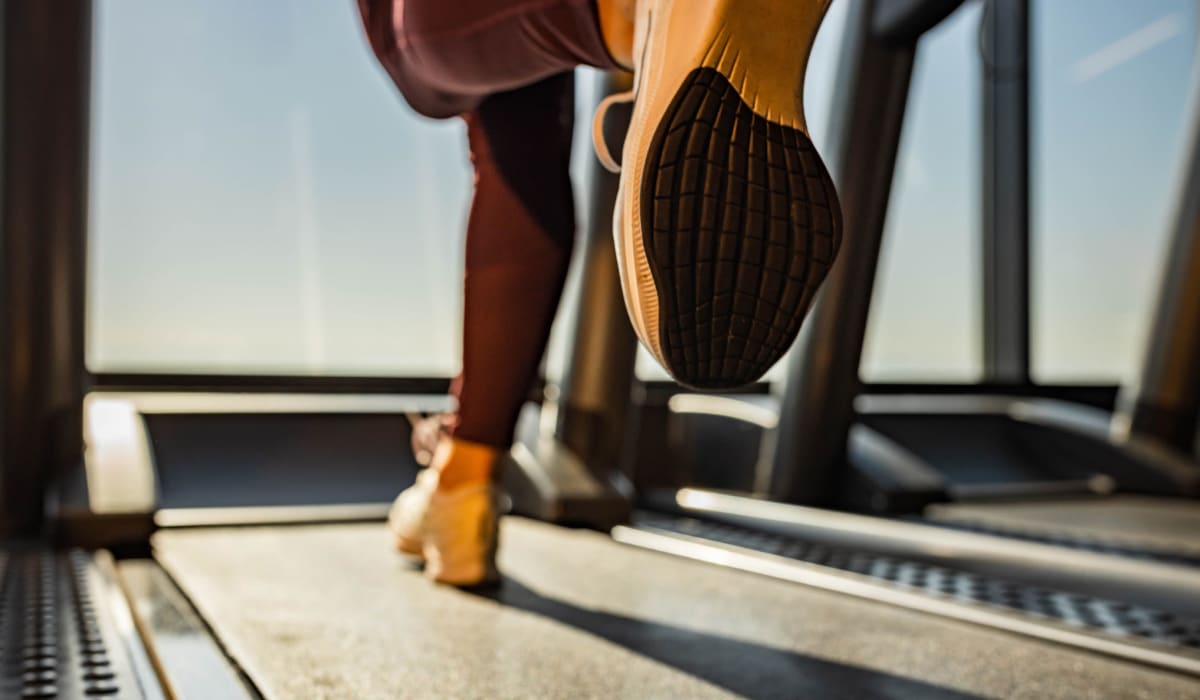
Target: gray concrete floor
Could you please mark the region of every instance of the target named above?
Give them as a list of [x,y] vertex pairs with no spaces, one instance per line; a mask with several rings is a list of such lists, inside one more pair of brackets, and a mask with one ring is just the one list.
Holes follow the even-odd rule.
[[392,550],[380,524],[170,531],[155,536],[156,554],[268,698],[970,698],[1200,698],[1200,684],[1193,679],[977,627],[616,544],[603,535],[510,518],[504,523],[501,564],[506,580],[497,592],[480,595],[432,585]]

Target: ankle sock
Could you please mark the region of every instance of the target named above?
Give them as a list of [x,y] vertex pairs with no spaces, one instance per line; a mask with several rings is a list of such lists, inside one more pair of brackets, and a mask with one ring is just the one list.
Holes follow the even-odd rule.
[[430,465],[439,475],[437,490],[447,491],[471,484],[482,484],[490,481],[499,453],[497,449],[487,445],[447,437],[440,440]]

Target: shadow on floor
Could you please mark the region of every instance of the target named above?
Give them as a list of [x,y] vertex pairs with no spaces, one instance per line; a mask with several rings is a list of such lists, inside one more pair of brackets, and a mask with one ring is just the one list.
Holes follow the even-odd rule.
[[578,607],[539,594],[510,578],[505,578],[500,587],[474,594],[513,608],[537,614],[596,636],[737,694],[752,698],[872,698],[897,699],[930,698],[963,700],[977,696],[911,679],[746,642],[671,626]]

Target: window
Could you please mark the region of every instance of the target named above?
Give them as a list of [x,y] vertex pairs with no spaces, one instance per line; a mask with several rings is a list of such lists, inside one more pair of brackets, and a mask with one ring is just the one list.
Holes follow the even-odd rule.
[[[412,114],[371,54],[352,2],[316,0],[103,0],[95,6],[88,342],[87,362],[91,371],[449,376],[459,364],[462,250],[471,179],[463,128],[457,120],[434,122]],[[580,92],[592,99],[593,85],[581,80]],[[585,115],[579,131],[586,134],[591,115]]]
[[867,382],[974,382],[982,376],[982,305],[980,283],[980,216],[981,160],[980,65],[977,40],[983,4],[971,1],[920,40],[899,149],[882,250],[865,341],[861,375]]
[[1190,0],[1042,0],[1033,3],[1032,26],[1032,262],[1032,369],[1035,380],[1043,383],[1127,381],[1135,377],[1150,324],[1166,248],[1185,126],[1188,91],[1195,85],[1194,64],[1198,7]]

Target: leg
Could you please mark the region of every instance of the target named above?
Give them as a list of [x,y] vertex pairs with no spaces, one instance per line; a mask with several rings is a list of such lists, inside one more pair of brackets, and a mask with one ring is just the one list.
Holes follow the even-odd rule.
[[642,344],[682,383],[704,389],[732,389],[760,378],[789,348],[837,254],[841,235],[841,214],[832,180],[809,140],[801,99],[808,55],[830,0],[586,0],[371,0],[360,0],[372,45],[413,108],[434,117],[475,109],[489,95],[523,86],[583,63],[613,66],[613,49],[626,56],[630,37],[621,23],[634,8],[639,93],[625,145],[615,230],[626,305]]
[[565,73],[515,91],[492,96],[466,117],[475,177],[475,189],[467,235],[462,375],[458,384],[459,412],[454,437],[500,449],[509,447],[517,417],[540,364],[566,274],[574,236],[574,206],[569,174],[574,99],[573,74]]
[[495,578],[496,517],[490,478],[499,452],[510,445],[516,420],[539,367],[566,274],[574,236],[574,208],[569,174],[574,92],[573,73],[564,73],[520,89],[491,96],[466,117],[475,175],[475,189],[467,234],[462,372],[455,384],[460,410],[449,428],[450,436],[437,443],[430,466],[397,500],[388,519],[399,550],[426,558],[426,574],[438,581],[460,585],[472,585]]

